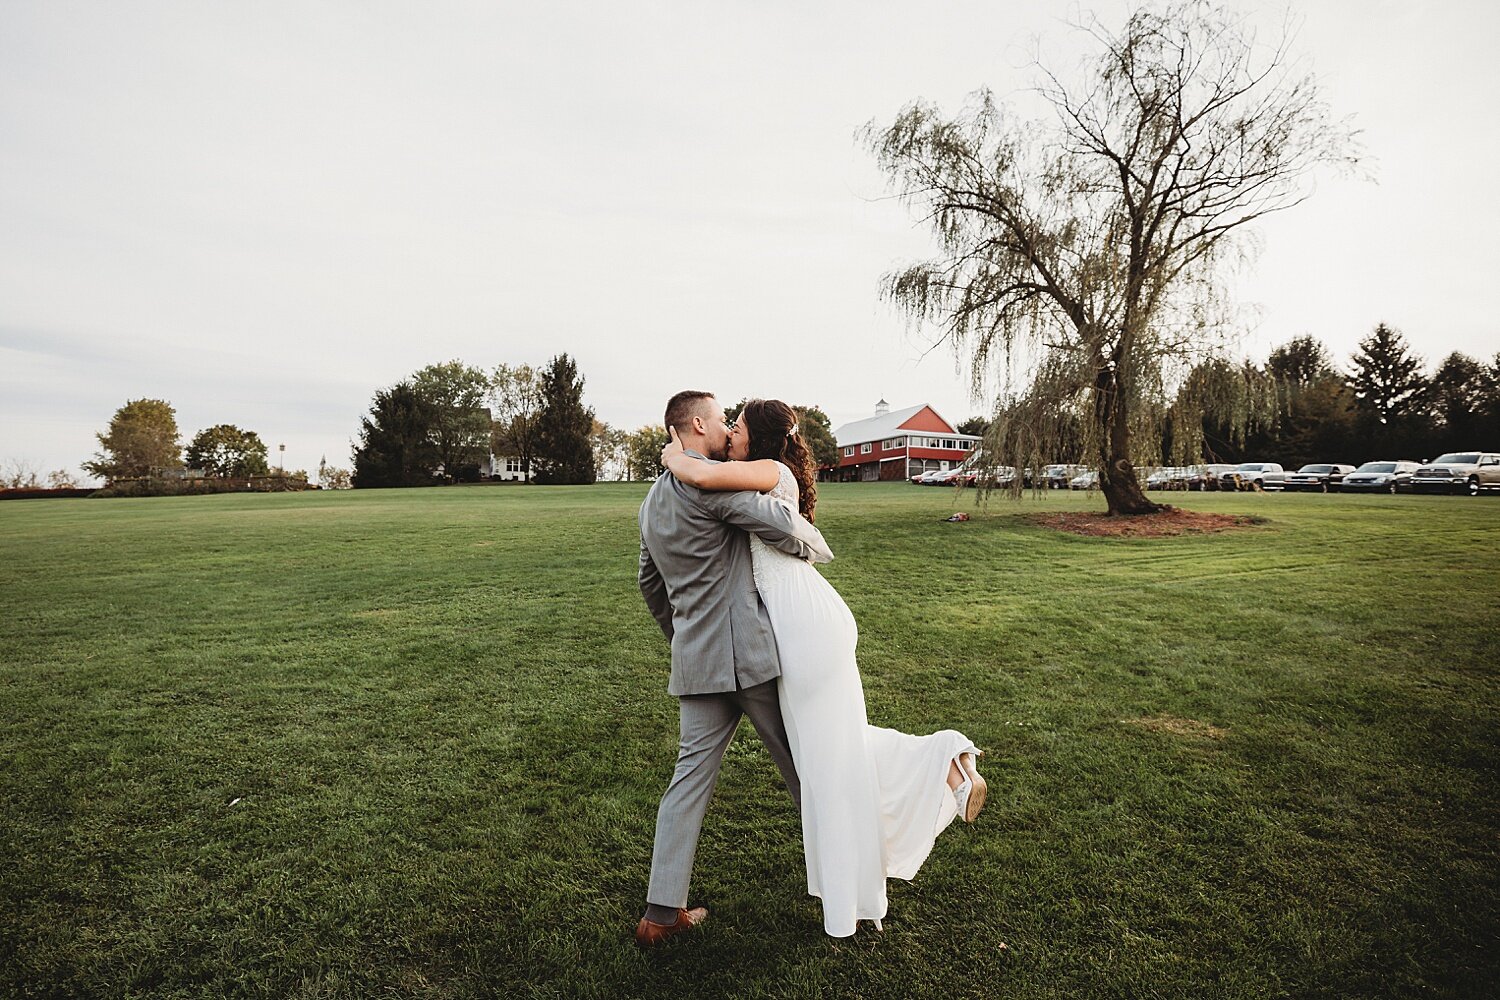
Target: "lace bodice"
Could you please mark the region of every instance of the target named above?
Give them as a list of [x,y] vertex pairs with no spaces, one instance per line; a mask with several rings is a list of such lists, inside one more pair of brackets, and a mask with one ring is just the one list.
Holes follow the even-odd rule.
[[785,502],[795,510],[798,508],[800,496],[798,485],[790,468],[781,463],[776,463],[779,473],[779,478],[777,483],[766,495]]
[[[798,558],[766,544],[761,538],[751,533],[752,568],[757,588],[763,594],[789,574],[812,569],[809,564]],[[778,461],[779,477],[777,484],[765,494],[786,504],[797,516],[800,495],[797,483],[790,469]]]

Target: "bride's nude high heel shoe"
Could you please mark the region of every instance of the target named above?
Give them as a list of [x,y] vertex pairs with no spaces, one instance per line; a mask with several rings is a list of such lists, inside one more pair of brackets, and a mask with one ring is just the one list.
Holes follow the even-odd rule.
[[973,823],[984,806],[987,794],[987,783],[977,770],[975,758],[983,755],[983,751],[975,750],[962,753],[955,759],[964,780],[953,792],[958,806],[958,814],[967,823]]

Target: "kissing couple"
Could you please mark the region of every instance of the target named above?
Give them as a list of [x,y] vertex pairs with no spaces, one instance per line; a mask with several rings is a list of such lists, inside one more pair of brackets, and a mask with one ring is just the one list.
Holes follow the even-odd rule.
[[668,401],[664,420],[670,439],[661,456],[666,471],[652,486],[640,510],[639,585],[647,605],[672,646],[669,693],[679,698],[680,741],[676,767],[658,808],[646,912],[636,928],[637,943],[648,948],[704,922],[707,908],[687,908],[689,885],[699,834],[724,754],[742,714],[748,715],[800,810],[809,894],[821,899],[825,932],[834,938],[853,935],[862,919],[879,929],[887,911],[886,878],[913,879],[940,833],[958,816],[972,823],[983,805],[987,786],[974,765],[979,749],[955,729],[920,737],[869,725],[856,659],[857,625],[840,595],[813,567],[834,557],[814,523],[816,471],[791,407],[779,400],[749,400],[732,429],[713,394],[684,390]]

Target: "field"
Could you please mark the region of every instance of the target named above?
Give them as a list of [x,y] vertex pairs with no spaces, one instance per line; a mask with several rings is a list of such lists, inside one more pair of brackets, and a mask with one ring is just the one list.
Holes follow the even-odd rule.
[[1158,539],[1081,539],[1033,525],[1023,514],[1100,507],[1083,494],[993,503],[969,523],[944,523],[953,494],[901,484],[825,486],[818,520],[839,558],[824,570],[854,609],[871,720],[915,732],[958,727],[985,749],[991,802],[977,824],[946,831],[916,883],[894,883],[886,930],[831,942],[803,883],[797,817],[752,732],[732,744],[699,851],[694,896],[714,911],[703,932],[643,955],[629,936],[642,907],[656,803],[675,757],[676,703],[666,694],[667,648],[635,591],[636,515],[643,485],[118,499],[0,503],[0,995],[126,997],[1494,997],[1500,981],[1500,498],[1198,494],[1180,500],[1193,509],[1262,515],[1268,522],[1229,534]]

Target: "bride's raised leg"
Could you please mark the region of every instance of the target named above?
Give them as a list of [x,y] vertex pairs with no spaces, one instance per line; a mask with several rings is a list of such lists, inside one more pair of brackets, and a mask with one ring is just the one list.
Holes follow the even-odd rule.
[[972,747],[957,755],[950,763],[948,784],[953,793],[958,806],[958,813],[966,823],[973,823],[984,806],[987,793],[987,783],[977,770],[976,758],[984,753]]

